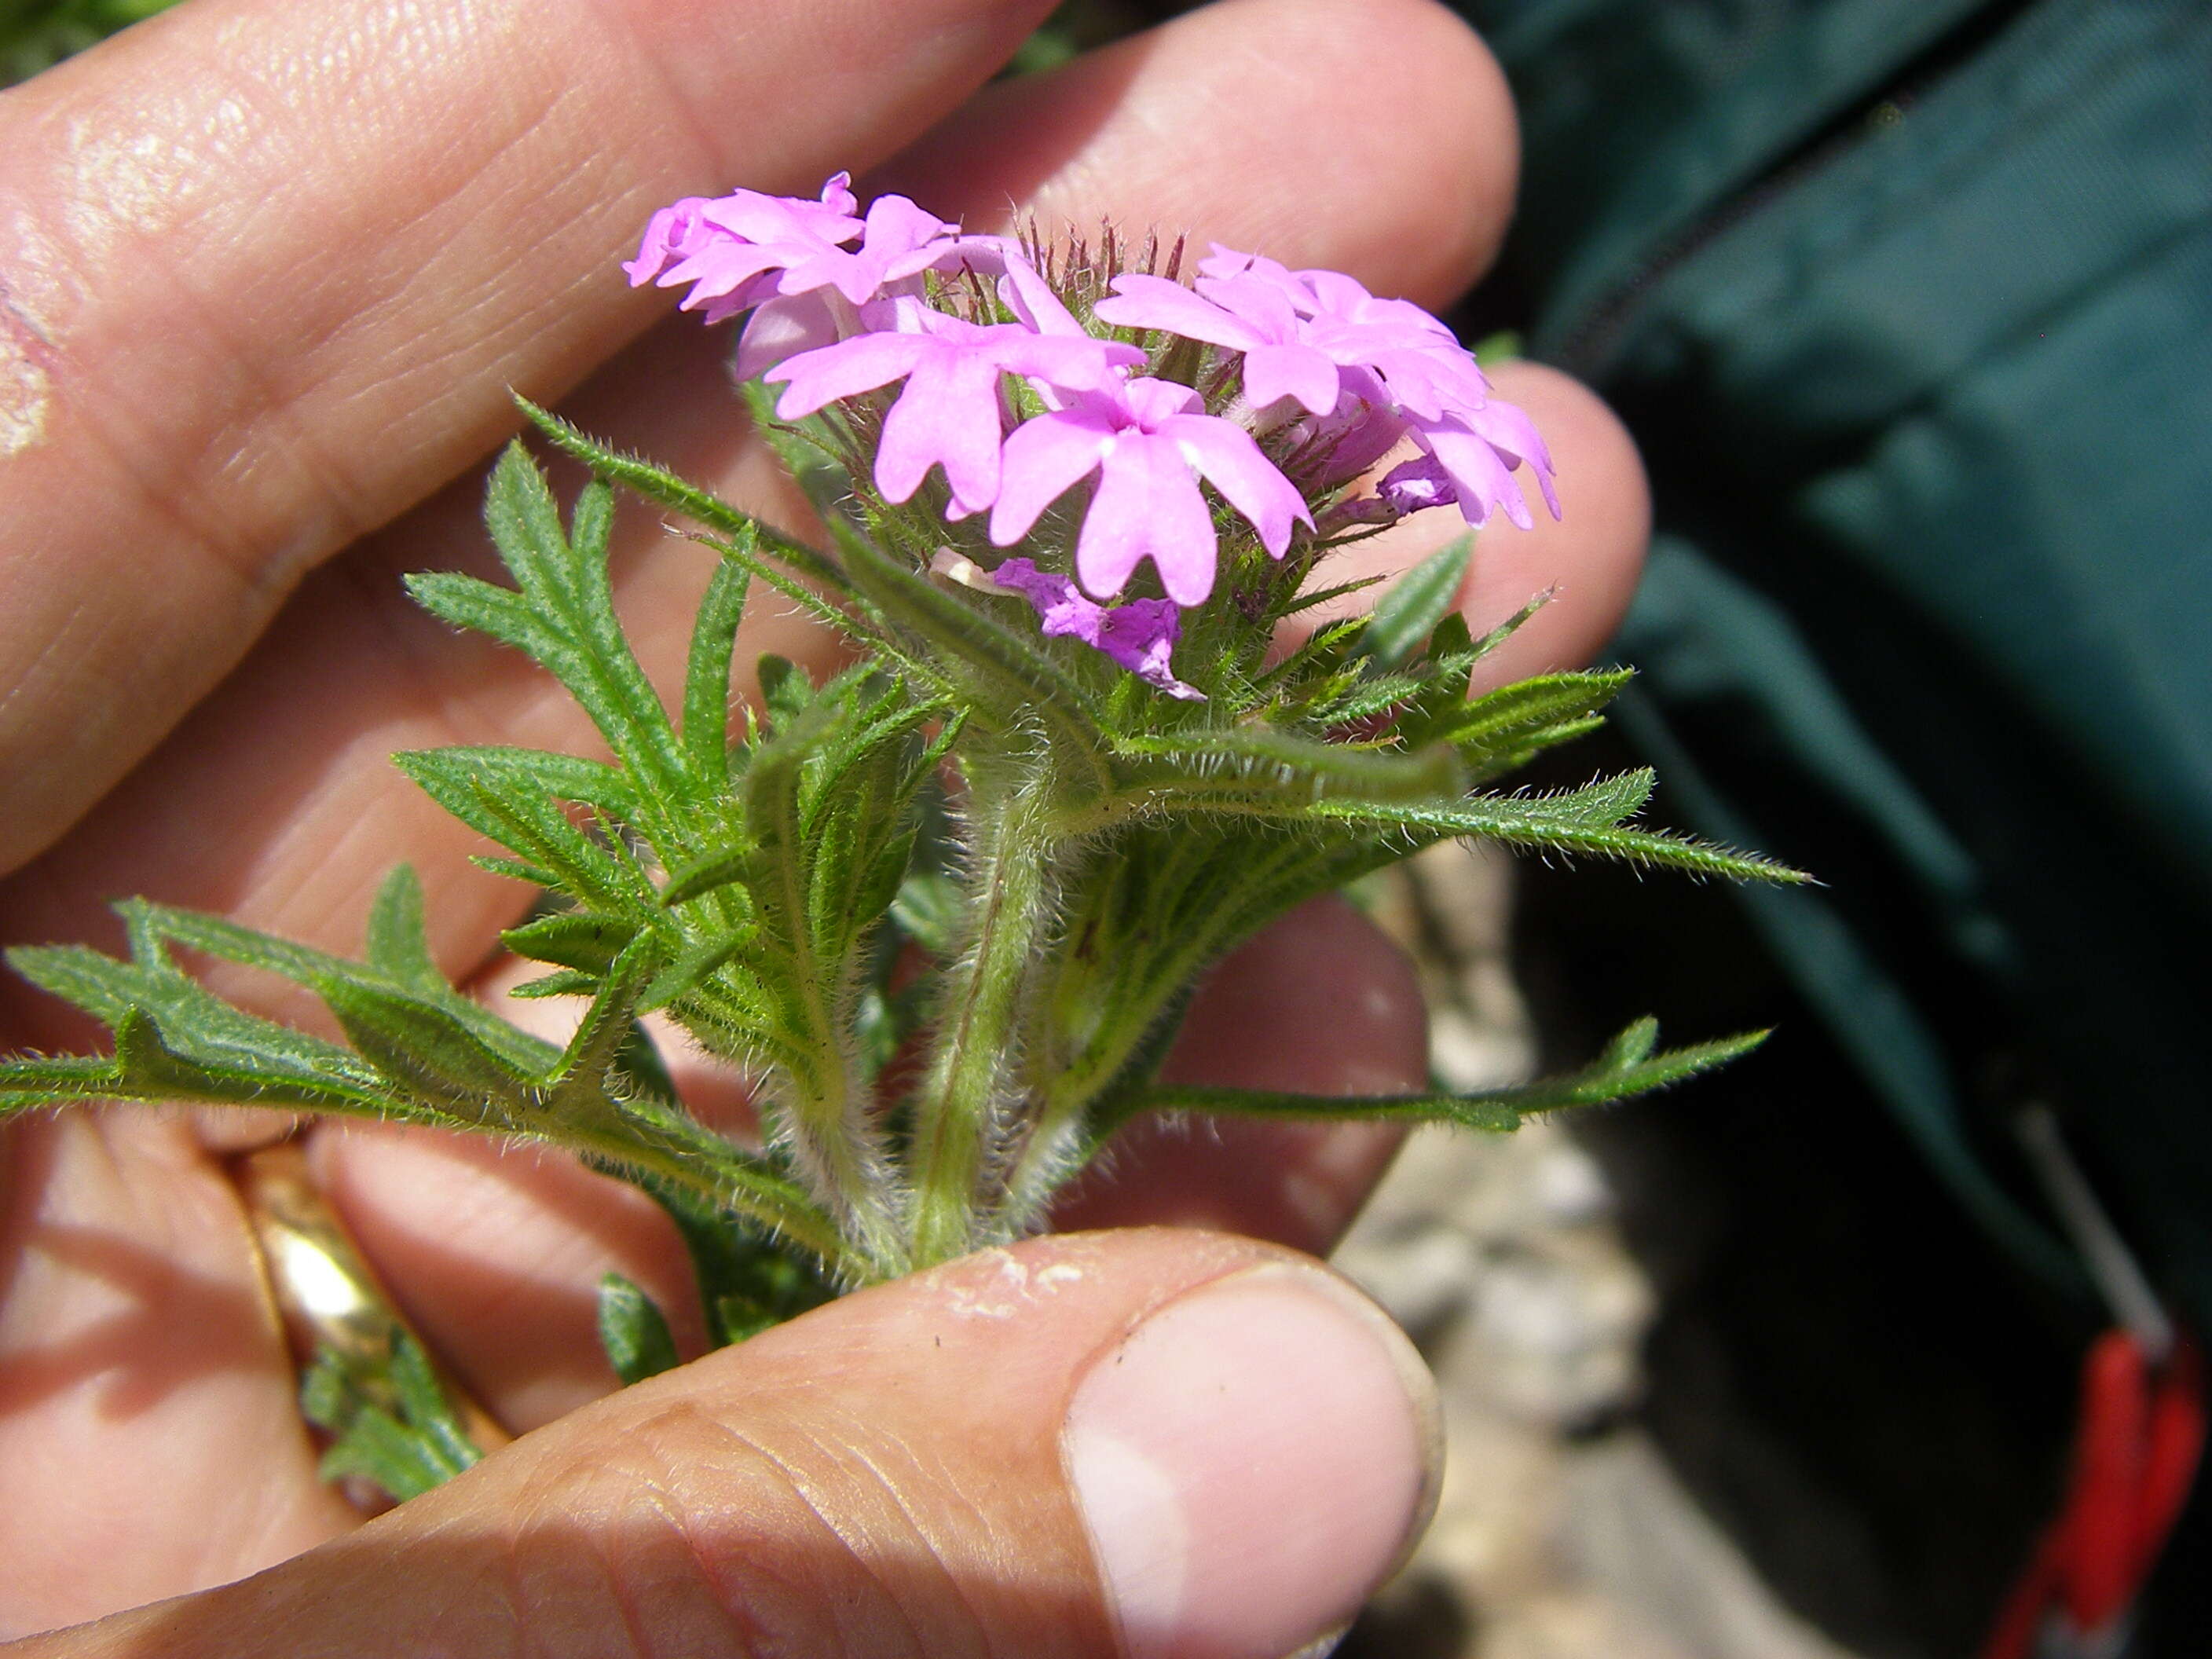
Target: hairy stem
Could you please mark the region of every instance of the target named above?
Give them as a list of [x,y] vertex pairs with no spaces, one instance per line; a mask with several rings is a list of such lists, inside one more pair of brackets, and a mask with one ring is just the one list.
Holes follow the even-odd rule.
[[978,1218],[988,1160],[1006,1127],[1002,1119],[1008,1079],[1018,1073],[1019,1016],[1051,917],[1053,842],[1048,832],[1048,780],[1035,774],[1011,780],[989,779],[973,775],[968,817],[973,840],[969,899],[975,922],[966,951],[947,973],[915,1127],[913,1252],[916,1266],[949,1260],[979,1243]]
[[[804,992],[787,1005],[795,1038],[763,1056],[725,1050],[712,1019],[690,1027],[709,1049],[738,1064],[764,1056],[778,1085],[769,1102],[794,1166],[810,1182],[850,1243],[843,1255],[848,1273],[854,1259],[868,1264],[859,1277],[869,1280],[895,1277],[912,1267],[901,1231],[896,1182],[879,1128],[872,1120],[871,1095],[859,1085],[860,1065],[845,1022],[836,1018],[840,999],[807,978],[798,978]],[[711,1010],[716,999],[710,983],[699,1000]],[[811,958],[801,972],[812,973]],[[803,1030],[806,1042],[794,1040]]]

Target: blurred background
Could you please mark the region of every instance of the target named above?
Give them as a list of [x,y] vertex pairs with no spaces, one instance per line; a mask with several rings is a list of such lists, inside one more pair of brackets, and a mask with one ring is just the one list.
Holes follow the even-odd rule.
[[[2104,1524],[2075,1524],[2040,1556],[2053,1609],[2071,1575],[2109,1577],[2100,1646],[2057,1618],[1992,1639],[2000,1608],[2068,1500],[2085,1353],[2120,1315],[2020,1137],[2039,1110],[2181,1333],[2212,1323],[2212,9],[2199,0],[1455,0],[1506,65],[1522,106],[1526,166],[1519,219],[1499,268],[1452,319],[1470,341],[1504,331],[1604,392],[1636,434],[1652,473],[1658,526],[1648,580],[1612,653],[1643,671],[1608,735],[1559,759],[1558,782],[1632,761],[1661,768],[1660,816],[1817,872],[1817,891],[1735,891],[1437,849],[1368,895],[1429,981],[1439,1079],[1473,1088],[1583,1057],[1631,1018],[1655,1012],[1677,1041],[1772,1024],[1762,1053],[1674,1097],[1495,1139],[1420,1137],[1342,1257],[1421,1340],[1445,1383],[1454,1461],[1430,1540],[1346,1642],[1358,1659],[2158,1659],[2203,1652],[2212,1627],[2212,1514],[2194,1504],[2138,1599],[2143,1438],[2124,1389],[2099,1396]],[[26,77],[166,0],[0,0],[0,81]],[[1071,0],[1009,70],[1029,74],[1190,7],[1170,0]]]

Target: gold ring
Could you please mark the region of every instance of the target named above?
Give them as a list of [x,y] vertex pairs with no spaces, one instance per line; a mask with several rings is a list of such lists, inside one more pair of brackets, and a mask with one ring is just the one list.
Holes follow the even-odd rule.
[[404,1335],[428,1358],[458,1421],[480,1449],[489,1452],[513,1438],[458,1382],[404,1318],[309,1173],[305,1151],[295,1139],[240,1155],[231,1163],[269,1293],[304,1364],[328,1348],[343,1358],[370,1365],[387,1362]]

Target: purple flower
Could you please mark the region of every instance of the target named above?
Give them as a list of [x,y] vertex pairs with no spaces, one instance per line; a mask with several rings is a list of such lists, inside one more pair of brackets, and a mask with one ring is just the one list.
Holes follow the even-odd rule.
[[828,180],[818,202],[741,191],[720,198],[690,198],[653,215],[636,258],[623,267],[634,284],[693,285],[683,308],[702,309],[710,325],[749,310],[756,313],[739,344],[736,373],[749,380],[786,357],[834,343],[859,326],[854,310],[882,295],[917,292],[921,272],[968,264],[994,275],[1004,268],[1003,240],[995,237],[968,237],[899,195],[881,196],[860,219],[846,173]]
[[794,356],[769,371],[766,379],[788,383],[777,407],[782,419],[797,419],[831,403],[904,380],[906,387],[884,419],[876,459],[875,480],[887,500],[902,503],[913,496],[933,465],[942,465],[958,517],[990,507],[1000,494],[1002,421],[999,377],[1007,373],[1036,377],[1067,391],[1087,392],[1108,386],[1118,367],[1142,360],[1134,349],[1088,337],[1041,335],[1018,324],[977,325],[932,310],[907,297],[870,307],[864,321],[895,324]]
[[1455,503],[1460,497],[1449,475],[1434,456],[1425,453],[1400,465],[1384,476],[1376,487],[1376,498],[1394,516],[1405,516],[1430,507]]
[[744,190],[721,198],[688,198],[657,211],[649,222],[637,257],[622,267],[635,287],[662,277],[671,266],[689,260],[708,246],[725,241],[775,244],[848,241],[863,228],[854,213],[858,204],[849,190],[849,174],[841,172],[826,181],[818,201],[770,197]]
[[634,287],[652,281],[662,287],[691,283],[684,309],[707,308],[708,322],[717,322],[783,292],[782,276],[791,269],[812,269],[864,230],[864,222],[854,216],[848,175],[840,173],[827,181],[818,202],[741,191],[717,198],[689,198],[656,214],[648,225],[637,258],[624,267]]
[[1422,446],[1431,465],[1415,473],[1401,469],[1390,497],[1401,513],[1456,501],[1470,523],[1481,524],[1498,507],[1523,528],[1534,524],[1525,497],[1510,473],[1527,460],[1555,518],[1559,509],[1548,454],[1522,410],[1490,398],[1488,382],[1474,359],[1440,321],[1409,301],[1377,298],[1349,276],[1325,270],[1291,271],[1276,262],[1215,246],[1192,290],[1155,276],[1129,274],[1115,279],[1115,295],[1097,306],[1098,318],[1114,325],[1161,329],[1243,352],[1245,397],[1255,409],[1291,398],[1317,419],[1292,438],[1296,453],[1314,458],[1313,473],[1324,481],[1354,476],[1408,434]]
[[1306,327],[1283,288],[1248,276],[1218,280],[1201,276],[1197,294],[1178,283],[1146,274],[1125,274],[1113,279],[1114,295],[1096,307],[1097,318],[1110,325],[1160,330],[1241,351],[1246,402],[1259,410],[1288,396],[1317,416],[1329,415],[1340,399],[1338,364],[1305,341]]
[[1138,599],[1112,607],[1103,606],[1084,596],[1068,576],[1039,570],[1029,558],[1006,558],[988,577],[994,586],[1025,597],[1039,613],[1042,633],[1050,637],[1073,637],[1095,647],[1142,681],[1179,700],[1204,700],[1202,692],[1175,678],[1170,666],[1171,652],[1179,637],[1180,622],[1176,605],[1165,599]]
[[1533,528],[1534,518],[1511,471],[1526,460],[1554,520],[1562,516],[1551,456],[1527,414],[1517,406],[1493,399],[1478,408],[1432,422],[1413,420],[1413,435],[1449,480],[1463,516],[1471,526],[1480,527],[1500,506],[1512,522],[1524,529]]
[[1119,593],[1144,558],[1152,559],[1170,600],[1185,606],[1200,604],[1212,589],[1218,549],[1212,519],[1198,484],[1202,477],[1256,528],[1269,554],[1284,556],[1294,521],[1313,524],[1303,498],[1241,427],[1201,412],[1199,395],[1188,387],[1149,378],[1074,395],[1065,407],[1024,422],[1005,442],[1001,484],[988,530],[994,544],[1006,546],[1024,536],[1049,503],[1094,471],[1100,475],[1079,538],[1075,564],[1084,588],[1102,598]]

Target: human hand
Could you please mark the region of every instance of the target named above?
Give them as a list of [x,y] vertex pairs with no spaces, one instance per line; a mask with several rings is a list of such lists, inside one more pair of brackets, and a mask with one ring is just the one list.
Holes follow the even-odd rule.
[[[1376,290],[1441,303],[1487,261],[1510,204],[1512,118],[1497,70],[1461,26],[1425,0],[1232,0],[1043,78],[972,89],[1046,8],[1014,0],[367,7],[315,0],[199,0],[0,99],[0,175],[14,208],[0,255],[0,517],[10,562],[0,635],[0,774],[9,783],[5,934],[18,940],[102,938],[101,900],[134,889],[350,951],[374,880],[403,859],[422,872],[441,960],[462,975],[484,966],[518,891],[463,863],[469,837],[387,766],[392,750],[489,739],[586,749],[573,709],[528,671],[411,611],[396,577],[422,567],[485,568],[473,465],[510,426],[509,386],[574,416],[774,514],[775,488],[713,356],[689,328],[639,332],[656,313],[613,269],[653,205],[733,184],[800,191],[847,163],[986,228],[1012,197],[1051,222],[1158,224],[1355,273]],[[463,1608],[550,1643],[628,1598],[642,1621],[746,1602],[780,1582],[810,1651],[1110,1651],[1109,1626],[1057,1452],[1064,1404],[1141,1312],[1261,1258],[1258,1247],[1164,1234],[1024,1247],[1031,1277],[1081,1251],[1050,1305],[1006,1326],[956,1316],[960,1273],[870,1292],[543,1432],[371,1528],[318,1484],[234,1192],[212,1148],[235,1130],[129,1112],[18,1125],[7,1145],[9,1302],[0,1317],[0,1616],[28,1631],[198,1589],[325,1546],[252,1588],[40,1644],[61,1652],[118,1652],[158,1632],[167,1651],[433,1647],[405,1619]],[[612,1387],[592,1334],[592,1287],[611,1268],[683,1306],[681,1252],[650,1206],[571,1164],[407,1134],[316,1130],[313,1157],[332,1199],[428,1341],[500,1419],[532,1430]],[[1405,965],[1347,908],[1320,904],[1291,917],[1215,975],[1172,1062],[1185,1080],[1366,1093],[1416,1087],[1425,1073],[1419,1003]],[[1589,396],[1540,368],[1498,377],[1551,436],[1570,504],[1565,524],[1489,540],[1466,604],[1481,626],[1553,584],[1562,597],[1487,665],[1498,679],[1583,659],[1608,632],[1632,580],[1645,509],[1632,451]],[[1230,1577],[1292,1607],[1256,1563],[1333,1563],[1352,1598],[1398,1548],[1420,1486],[1420,1449],[1390,1382],[1293,1425],[1224,1395],[1229,1420],[1291,1427],[1308,1503],[1204,1510],[1191,1563],[1208,1606],[1231,1607]],[[1113,1182],[1078,1195],[1070,1221],[1203,1223],[1324,1249],[1395,1145],[1369,1129],[1235,1125],[1200,1139],[1139,1131]],[[617,568],[627,620],[651,667],[676,664],[704,561],[634,513]],[[82,1046],[58,1008],[11,988],[0,1048]],[[759,617],[749,645],[819,662],[826,647],[791,618]],[[1318,1375],[1358,1372],[1357,1340],[1311,1328]],[[773,1505],[747,1445],[808,1476]],[[313,1017],[265,985],[222,986],[281,1018]],[[842,1590],[865,1582],[877,1611],[839,1635]],[[1257,1388],[1284,1368],[1255,1348],[1230,1381]],[[1402,566],[1424,549],[1403,536],[1359,550]],[[525,1637],[475,1626],[456,1650]],[[728,1085],[693,1072],[701,1110]],[[692,1568],[654,1553],[688,1535]],[[511,1600],[485,1576],[521,1570]]]

